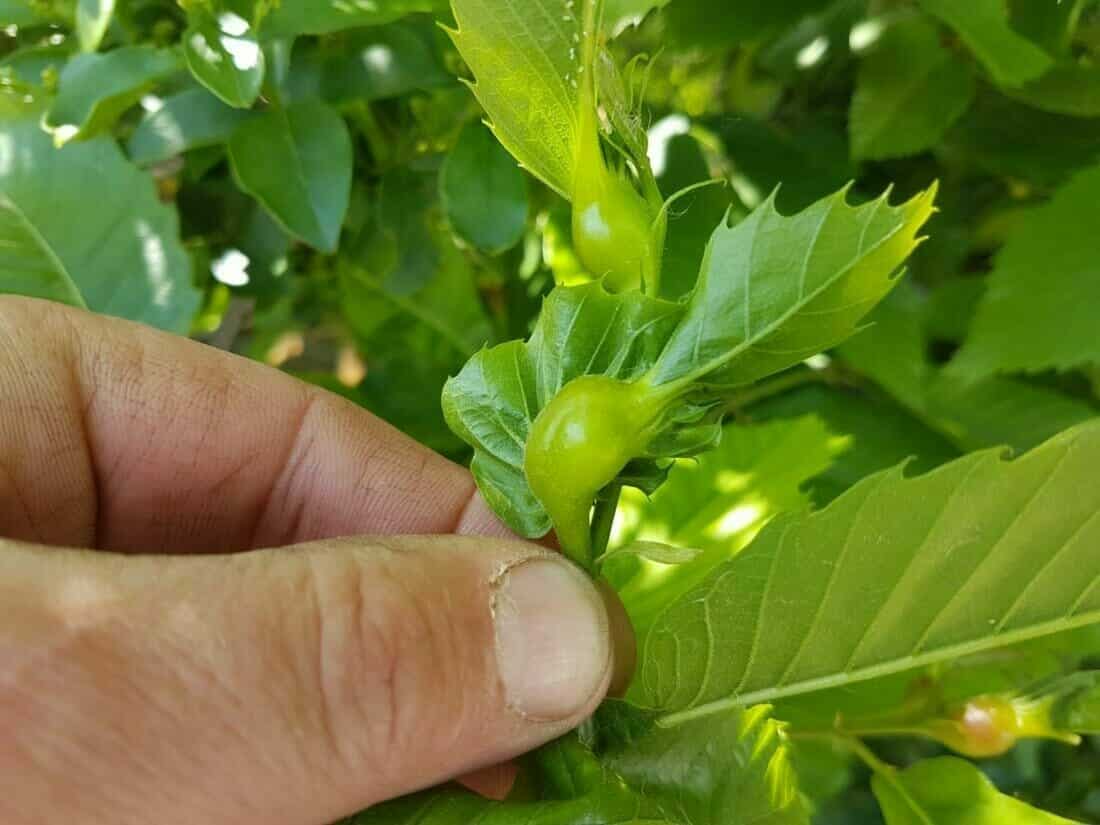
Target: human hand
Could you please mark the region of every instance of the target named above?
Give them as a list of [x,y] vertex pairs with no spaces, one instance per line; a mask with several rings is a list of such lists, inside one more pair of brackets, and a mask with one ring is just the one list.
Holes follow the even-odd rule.
[[612,679],[612,633],[604,603],[587,577],[553,553],[510,539],[479,499],[467,472],[406,438],[352,404],[249,361],[141,327],[25,299],[0,298],[0,778],[0,821],[6,824],[321,825],[382,800],[500,762],[562,734],[592,713]]

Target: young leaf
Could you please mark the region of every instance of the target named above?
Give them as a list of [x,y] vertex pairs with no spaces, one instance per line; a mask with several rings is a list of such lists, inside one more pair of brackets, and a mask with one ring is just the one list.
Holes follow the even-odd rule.
[[78,0],[75,12],[75,25],[78,41],[83,52],[93,52],[98,49],[109,26],[115,10],[115,0]]
[[975,79],[970,66],[943,46],[938,31],[924,19],[912,18],[890,26],[862,62],[851,107],[850,126],[854,156],[866,159],[880,159],[910,155],[932,148],[971,104],[975,91]]
[[145,114],[129,138],[126,148],[132,160],[140,165],[146,166],[161,162],[194,149],[226,143],[240,124],[250,117],[251,113],[231,108],[203,88],[191,88],[166,98],[159,109]]
[[921,477],[905,478],[901,467],[866,479],[821,512],[773,520],[752,545],[666,609],[642,642],[643,665],[634,693],[643,704],[673,712],[666,722],[705,716],[731,706],[775,700],[869,679],[1100,622],[1100,557],[1094,551],[1100,536],[1100,488],[1091,483],[1100,454],[1100,420],[1064,433],[1013,462],[996,450],[972,454]]
[[465,128],[445,162],[440,175],[440,192],[444,209],[456,233],[476,247],[491,254],[497,254],[513,247],[521,240],[527,223],[529,205],[526,181],[521,171],[488,129],[479,123],[472,123]]
[[808,815],[799,796],[785,741],[765,707],[731,712],[703,723],[667,729],[656,726],[652,718],[621,702],[606,703],[594,719],[594,751],[570,737],[548,746],[537,757],[546,797],[536,802],[491,802],[464,791],[432,791],[381,805],[346,821],[343,825],[498,825],[626,825],[808,825]]
[[35,120],[0,121],[0,291],[57,300],[185,334],[200,300],[191,283],[191,264],[179,240],[178,220],[173,209],[158,202],[152,180],[127,163],[112,140],[103,138],[56,149]]
[[685,315],[650,373],[654,387],[698,383],[732,386],[747,384],[800,362],[856,333],[858,322],[895,286],[894,274],[918,244],[917,234],[932,214],[936,186],[901,206],[890,207],[887,193],[874,202],[853,208],[846,203],[846,189],[794,216],[784,217],[775,210],[774,196],[735,227],[719,226],[710,243],[696,287],[687,303]]
[[458,29],[451,34],[456,46],[478,81],[472,89],[487,113],[493,130],[503,145],[535,175],[568,199],[573,189],[579,122],[582,42],[584,35],[579,7],[589,0],[526,0],[522,3],[487,0],[452,0]]
[[1000,252],[967,341],[948,369],[957,376],[972,380],[1002,372],[1037,372],[1050,369],[1068,370],[1100,362],[1100,345],[1095,308],[1100,299],[1100,190],[1100,166],[1079,174],[1056,193],[1050,202],[1032,211]]
[[196,8],[189,13],[189,25],[182,38],[184,56],[191,73],[199,82],[227,104],[236,108],[250,108],[258,97],[263,83],[265,70],[265,57],[253,28],[249,22],[239,15],[228,11],[215,15],[202,8]]
[[1000,793],[986,776],[972,763],[953,757],[942,757],[921,762],[904,771],[877,775],[872,779],[872,787],[882,809],[887,825],[1076,825],[1072,821],[1034,808],[1010,796]]
[[73,139],[84,139],[109,129],[120,115],[136,103],[157,83],[180,69],[180,60],[174,52],[142,45],[124,47],[104,53],[81,54],[69,61],[60,75],[58,92],[44,118],[44,125],[53,132],[56,143],[61,144]]
[[998,84],[1009,87],[1018,86],[1039,76],[1053,64],[1052,59],[1037,45],[1015,32],[1009,24],[1005,0],[968,0],[962,3],[955,0],[920,0],[920,4],[929,12],[955,30],[983,64]]
[[[607,441],[589,448],[589,458],[577,457],[577,469],[596,467],[590,456],[600,454],[602,464],[622,459],[609,478],[589,479],[599,490],[632,458],[665,458],[697,453],[712,443],[714,421],[707,418],[708,405],[734,387],[783,369],[853,334],[859,320],[895,283],[891,277],[914,247],[916,234],[931,213],[933,190],[898,208],[890,207],[884,198],[859,208],[848,207],[842,192],[793,217],[779,216],[770,200],[737,227],[722,224],[713,236],[697,286],[685,306],[636,295],[609,296],[599,284],[554,290],[527,346],[517,342],[480,353],[444,390],[443,406],[449,424],[476,452],[472,468],[488,501],[513,529],[529,537],[543,534],[553,522],[568,553],[583,556],[580,524],[592,503],[578,477],[557,480],[555,486],[578,498],[569,502],[569,526],[563,513],[551,513],[530,484],[533,456],[541,457],[550,445],[529,449],[528,440],[537,417],[549,406],[575,402],[565,393],[576,393],[601,403],[620,404],[622,414],[646,418],[636,427],[615,413],[587,415],[598,426],[618,429],[614,435],[626,441],[619,456]],[[615,380],[603,389],[569,387],[582,376],[604,376]],[[637,399],[612,399],[611,391],[638,395]],[[561,454],[556,451],[555,472],[560,472]],[[557,410],[574,419],[577,411]]]
[[514,531],[529,538],[544,535],[552,525],[545,509],[530,489],[523,467],[529,431],[538,413],[568,383],[584,375],[602,375],[626,381],[639,377],[653,362],[681,313],[677,305],[649,299],[636,292],[611,297],[597,282],[581,286],[555,289],[545,301],[530,342],[512,342],[479,352],[443,390],[443,407],[449,426],[476,451],[471,468],[487,501]]
[[234,176],[242,189],[256,198],[288,232],[322,251],[331,253],[336,250],[349,201],[352,172],[352,146],[347,127],[338,113],[321,103],[313,101],[270,110],[241,124],[229,140],[229,154]]

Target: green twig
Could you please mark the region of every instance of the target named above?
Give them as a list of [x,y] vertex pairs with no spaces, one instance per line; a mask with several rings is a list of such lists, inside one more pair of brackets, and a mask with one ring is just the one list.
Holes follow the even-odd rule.
[[613,484],[604,491],[597,500],[594,510],[591,526],[591,555],[589,561],[589,566],[595,566],[595,561],[605,554],[609,540],[622,488],[620,484]]

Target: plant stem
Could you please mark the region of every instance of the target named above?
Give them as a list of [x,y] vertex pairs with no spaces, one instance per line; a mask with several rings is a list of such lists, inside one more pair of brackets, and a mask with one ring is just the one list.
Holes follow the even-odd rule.
[[594,568],[595,560],[603,556],[607,548],[622,488],[620,484],[613,484],[602,493],[597,500],[594,510],[591,526],[591,555],[589,561],[589,566]]

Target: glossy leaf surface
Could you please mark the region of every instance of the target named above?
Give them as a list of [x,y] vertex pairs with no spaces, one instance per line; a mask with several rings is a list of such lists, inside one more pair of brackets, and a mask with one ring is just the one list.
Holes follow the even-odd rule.
[[[56,300],[178,332],[186,332],[200,297],[191,284],[191,263],[180,243],[178,220],[174,212],[157,200],[152,179],[128,163],[110,139],[98,139],[57,149],[34,120],[0,121],[0,247],[0,291]],[[113,182],[110,187],[101,186],[105,175]]]

